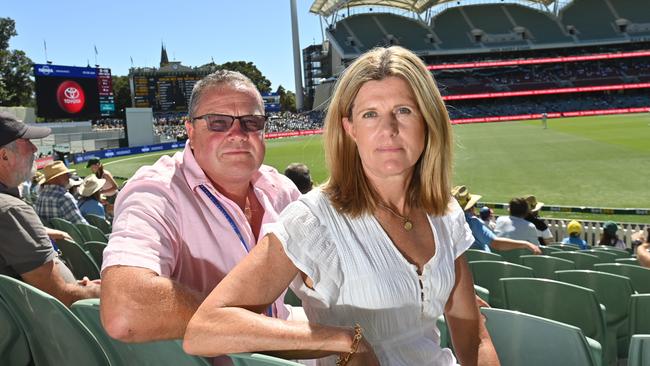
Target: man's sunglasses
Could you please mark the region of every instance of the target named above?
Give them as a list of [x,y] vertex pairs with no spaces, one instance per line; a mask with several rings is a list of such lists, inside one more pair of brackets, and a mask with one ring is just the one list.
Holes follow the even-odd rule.
[[206,114],[192,119],[193,120],[202,119],[206,121],[208,129],[215,132],[225,132],[230,130],[235,120],[239,120],[241,128],[244,132],[257,132],[264,129],[268,117],[264,115],[252,115],[236,116],[220,114]]

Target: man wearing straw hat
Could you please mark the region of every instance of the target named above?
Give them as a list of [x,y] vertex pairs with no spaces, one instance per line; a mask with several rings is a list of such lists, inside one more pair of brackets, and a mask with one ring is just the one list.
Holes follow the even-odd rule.
[[18,121],[12,116],[0,112],[0,233],[2,233],[2,245],[0,245],[0,274],[19,279],[50,294],[69,306],[76,300],[99,296],[100,286],[93,282],[85,280],[78,283],[68,268],[57,258],[49,238],[53,236],[63,237],[62,232],[50,230],[44,227],[33,208],[19,198],[17,186],[23,181],[32,177],[34,169],[34,154],[38,149],[29,139],[44,138],[50,134],[51,129],[28,126]]
[[44,168],[45,182],[43,185],[35,206],[36,211],[41,218],[47,220],[54,218],[59,218],[64,219],[74,224],[82,223],[87,224],[87,222],[82,215],[78,208],[76,199],[67,191],[70,184],[70,173],[75,172],[75,169],[68,169],[62,161],[55,161]]

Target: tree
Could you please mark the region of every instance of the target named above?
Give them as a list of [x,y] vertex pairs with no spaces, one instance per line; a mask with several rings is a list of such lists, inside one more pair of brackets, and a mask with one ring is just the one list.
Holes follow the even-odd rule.
[[239,72],[248,77],[255,85],[261,93],[266,93],[270,92],[271,88],[271,83],[259,70],[252,62],[238,61],[232,62],[227,62],[217,67],[217,69],[224,69]]
[[32,62],[23,51],[17,50],[8,50],[10,38],[17,35],[15,28],[15,21],[10,18],[0,18],[0,105],[5,106],[18,106],[31,104],[34,87],[34,83],[31,77],[32,73]]
[[287,111],[296,112],[296,105],[295,94],[291,91],[287,91],[281,84],[275,92],[279,95],[280,101],[280,106],[282,111]]
[[113,90],[115,101],[115,105],[116,115],[121,118],[125,118],[125,112],[124,108],[132,107],[131,93],[130,90],[129,80],[128,76],[112,76],[112,82]]

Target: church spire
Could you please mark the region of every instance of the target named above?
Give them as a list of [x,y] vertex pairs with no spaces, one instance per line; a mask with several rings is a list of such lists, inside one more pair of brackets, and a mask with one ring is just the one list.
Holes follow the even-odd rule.
[[167,52],[164,43],[161,42],[161,52],[160,67],[166,66],[169,62]]

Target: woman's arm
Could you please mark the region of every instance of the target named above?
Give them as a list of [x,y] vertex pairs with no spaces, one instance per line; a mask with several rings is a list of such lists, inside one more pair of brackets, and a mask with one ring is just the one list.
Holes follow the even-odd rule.
[[446,305],[445,314],[446,320],[449,325],[452,340],[459,363],[463,365],[499,365],[497,355],[479,312],[476,301],[471,273],[465,259],[461,256],[455,260],[455,284]]
[[[231,353],[269,351],[276,355],[283,356],[313,358],[329,355],[349,352],[353,342],[354,330],[350,328],[334,327],[302,322],[281,320],[260,315],[268,305],[273,303],[281,294],[299,271],[287,256],[280,242],[272,233],[261,240],[245,259],[232,270],[218,285],[206,299],[191,319],[186,330],[183,347],[187,353],[205,356],[214,356]],[[375,358],[367,342],[362,341],[358,350],[360,354],[353,357],[358,359],[370,355]]]

